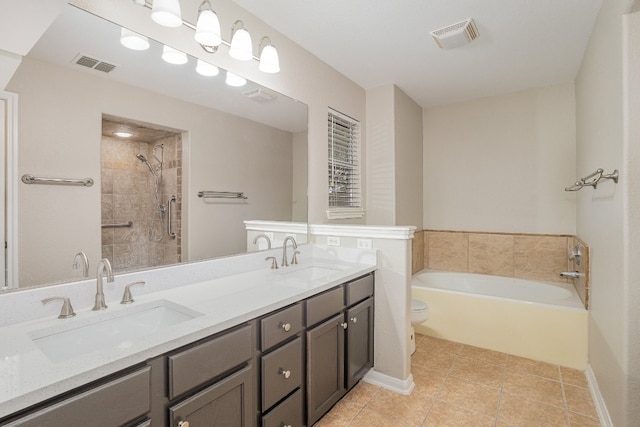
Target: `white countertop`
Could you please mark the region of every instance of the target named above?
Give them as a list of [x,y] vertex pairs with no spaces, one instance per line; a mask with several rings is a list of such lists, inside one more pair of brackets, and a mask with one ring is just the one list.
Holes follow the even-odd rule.
[[[335,260],[306,260],[295,266],[273,270],[267,268],[216,279],[202,281],[165,290],[136,296],[136,287],[132,288],[135,303],[123,306],[117,301],[107,301],[109,309],[96,313],[89,308],[76,311],[77,316],[67,319],[48,318],[27,321],[0,327],[0,418],[77,387],[118,371],[273,311],[375,270],[376,266],[371,263],[351,263]],[[58,363],[53,362],[33,343],[34,332],[56,328],[71,329],[95,322],[101,317],[112,316],[120,311],[134,310],[144,304],[151,304],[160,300],[181,305],[202,315],[166,328],[160,333],[154,333],[136,341],[126,348],[112,347],[81,354]],[[306,269],[312,265],[336,268],[309,280],[298,279],[292,272]]]

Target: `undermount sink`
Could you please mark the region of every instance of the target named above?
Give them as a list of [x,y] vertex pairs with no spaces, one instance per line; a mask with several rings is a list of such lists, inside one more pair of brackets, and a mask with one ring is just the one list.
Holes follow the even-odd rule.
[[125,349],[132,346],[137,340],[153,334],[173,325],[201,316],[203,314],[166,300],[159,300],[151,303],[116,311],[112,313],[105,312],[102,317],[91,323],[80,323],[72,327],[62,329],[58,326],[32,332],[30,336],[35,345],[54,363],[60,362],[101,349],[116,348]]

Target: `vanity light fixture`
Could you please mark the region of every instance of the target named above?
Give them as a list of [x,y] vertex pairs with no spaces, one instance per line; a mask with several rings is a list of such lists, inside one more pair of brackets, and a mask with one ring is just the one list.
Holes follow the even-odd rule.
[[120,41],[122,45],[130,49],[140,51],[149,49],[150,45],[148,38],[144,36],[130,30],[126,28],[122,27]]
[[194,39],[203,46],[210,47],[210,48],[219,46],[222,42],[220,24],[217,15],[213,10],[209,0],[204,0],[201,4],[198,10],[198,16]]
[[225,83],[230,86],[235,87],[240,87],[245,85],[247,80],[239,76],[228,71],[227,70],[226,76]]
[[219,74],[219,70],[217,66],[208,63],[200,59],[197,60],[196,72],[203,76],[210,77],[215,76]]
[[183,23],[181,16],[181,10],[179,0],[153,0],[152,12],[151,13],[152,20],[160,25],[167,27],[180,27]]
[[241,20],[237,20],[232,27],[231,33],[232,35],[231,44],[229,48],[229,54],[232,58],[243,61],[248,61],[253,59],[253,47],[251,37],[248,31],[244,28],[244,24]]
[[163,47],[162,58],[165,61],[171,64],[180,65],[187,63],[188,61],[187,55],[183,52],[177,50],[168,46],[164,45]]
[[278,53],[274,46],[273,46],[269,37],[265,36],[261,40],[259,47],[259,70],[266,73],[278,73],[280,70]]

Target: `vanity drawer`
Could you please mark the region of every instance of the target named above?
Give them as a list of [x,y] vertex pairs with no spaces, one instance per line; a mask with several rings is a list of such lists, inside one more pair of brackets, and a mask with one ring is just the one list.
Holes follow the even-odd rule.
[[123,425],[146,414],[150,411],[150,381],[151,367],[146,367],[137,371],[98,386],[92,389],[25,416],[6,425],[12,427],[81,426],[109,427]]
[[193,388],[204,383],[229,370],[244,363],[252,357],[252,325],[247,325],[175,354],[168,356],[169,378],[169,398],[173,399]]
[[269,353],[261,358],[262,375],[262,411],[265,411],[302,384],[303,374],[303,361],[302,338],[298,337],[297,339]]
[[298,334],[303,329],[303,316],[302,303],[298,303],[294,305],[262,319],[260,323],[261,327],[261,350],[264,351]]
[[368,275],[360,278],[346,284],[345,287],[346,302],[347,306],[352,305],[373,295],[374,291],[374,279],[372,274]]
[[326,319],[340,312],[344,307],[344,288],[341,286],[334,289],[315,296],[306,301],[306,325],[309,327]]
[[275,408],[262,418],[262,427],[280,427],[285,426],[298,427],[302,427],[304,423],[303,416],[303,411],[302,390],[298,390],[277,406]]

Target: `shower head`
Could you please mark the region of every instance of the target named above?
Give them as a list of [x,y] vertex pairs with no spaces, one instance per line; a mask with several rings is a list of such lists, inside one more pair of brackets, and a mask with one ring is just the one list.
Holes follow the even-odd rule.
[[153,175],[154,177],[156,176],[156,172],[152,167],[146,158],[143,154],[137,154],[136,157],[147,166],[149,170]]
[[147,162],[147,160],[145,156],[141,154],[137,154],[136,157],[142,162]]

